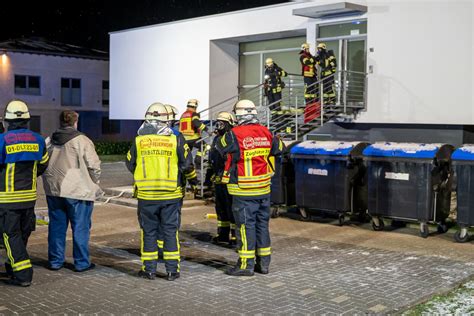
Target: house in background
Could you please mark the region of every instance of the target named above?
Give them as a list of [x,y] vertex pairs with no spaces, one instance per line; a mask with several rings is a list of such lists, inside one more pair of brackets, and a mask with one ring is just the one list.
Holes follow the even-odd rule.
[[26,102],[29,106],[31,118],[30,125],[31,129],[45,136],[49,135],[59,127],[59,115],[63,110],[70,109],[78,112],[80,116],[79,123],[79,129],[95,141],[102,140],[118,141],[123,140],[131,140],[135,134],[140,121],[109,120],[109,68],[108,53],[103,51],[50,41],[38,38],[0,41],[0,111],[4,112],[4,106],[12,99],[20,99]]

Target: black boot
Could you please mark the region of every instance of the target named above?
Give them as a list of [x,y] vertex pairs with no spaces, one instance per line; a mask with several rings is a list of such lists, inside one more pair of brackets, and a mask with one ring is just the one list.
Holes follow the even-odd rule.
[[144,270],[140,270],[138,273],[138,276],[142,278],[144,278],[150,280],[154,280],[155,278],[155,273],[143,271]]
[[268,267],[264,267],[259,264],[256,264],[255,267],[254,271],[261,274],[267,274],[269,273],[269,269]]
[[167,275],[167,280],[169,281],[173,281],[180,277],[180,273],[178,272],[168,272]]
[[227,269],[225,272],[227,275],[234,276],[252,276],[254,275],[254,271],[249,269],[241,269],[238,265]]

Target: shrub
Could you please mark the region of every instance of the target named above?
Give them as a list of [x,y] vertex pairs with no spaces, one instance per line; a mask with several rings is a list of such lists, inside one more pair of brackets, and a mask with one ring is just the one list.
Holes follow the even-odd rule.
[[124,142],[96,142],[95,145],[96,151],[98,155],[124,155],[127,153],[131,146],[131,142],[127,142],[123,141]]

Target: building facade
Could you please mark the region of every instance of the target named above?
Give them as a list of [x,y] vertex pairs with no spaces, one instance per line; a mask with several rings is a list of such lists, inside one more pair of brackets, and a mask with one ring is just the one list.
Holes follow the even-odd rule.
[[0,42],[0,104],[3,108],[11,99],[20,99],[26,102],[29,106],[31,118],[30,128],[46,137],[59,127],[59,115],[62,110],[70,109],[78,112],[80,116],[78,129],[94,140],[128,140],[132,138],[138,122],[131,122],[109,119],[109,70],[108,53],[60,43],[50,42],[40,39],[22,39]]

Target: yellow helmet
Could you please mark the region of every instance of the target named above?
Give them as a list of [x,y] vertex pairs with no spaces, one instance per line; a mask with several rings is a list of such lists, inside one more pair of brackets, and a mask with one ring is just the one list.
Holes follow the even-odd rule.
[[272,65],[273,65],[273,59],[271,58],[267,58],[265,61],[266,66],[268,66],[268,67]]
[[216,120],[220,121],[224,121],[228,122],[232,126],[236,124],[235,119],[233,114],[229,112],[228,112],[223,111],[218,113]]
[[317,46],[318,50],[320,48],[326,50],[326,44],[322,42],[318,44]]
[[301,49],[304,50],[306,50],[310,48],[310,45],[308,43],[304,43],[301,45]]
[[152,104],[148,107],[148,108],[145,115],[145,120],[150,121],[154,121],[152,120],[163,122],[168,122],[170,119],[171,115],[164,104],[157,102]]
[[4,118],[5,120],[26,119],[30,119],[30,116],[28,107],[26,103],[20,100],[11,100],[7,105],[5,109]]
[[199,103],[200,102],[196,99],[190,99],[189,101],[188,99],[187,106],[188,107],[197,108]]
[[237,102],[234,106],[233,112],[234,112],[236,116],[238,116],[250,114],[257,115],[257,111],[254,103],[250,100],[245,99]]

